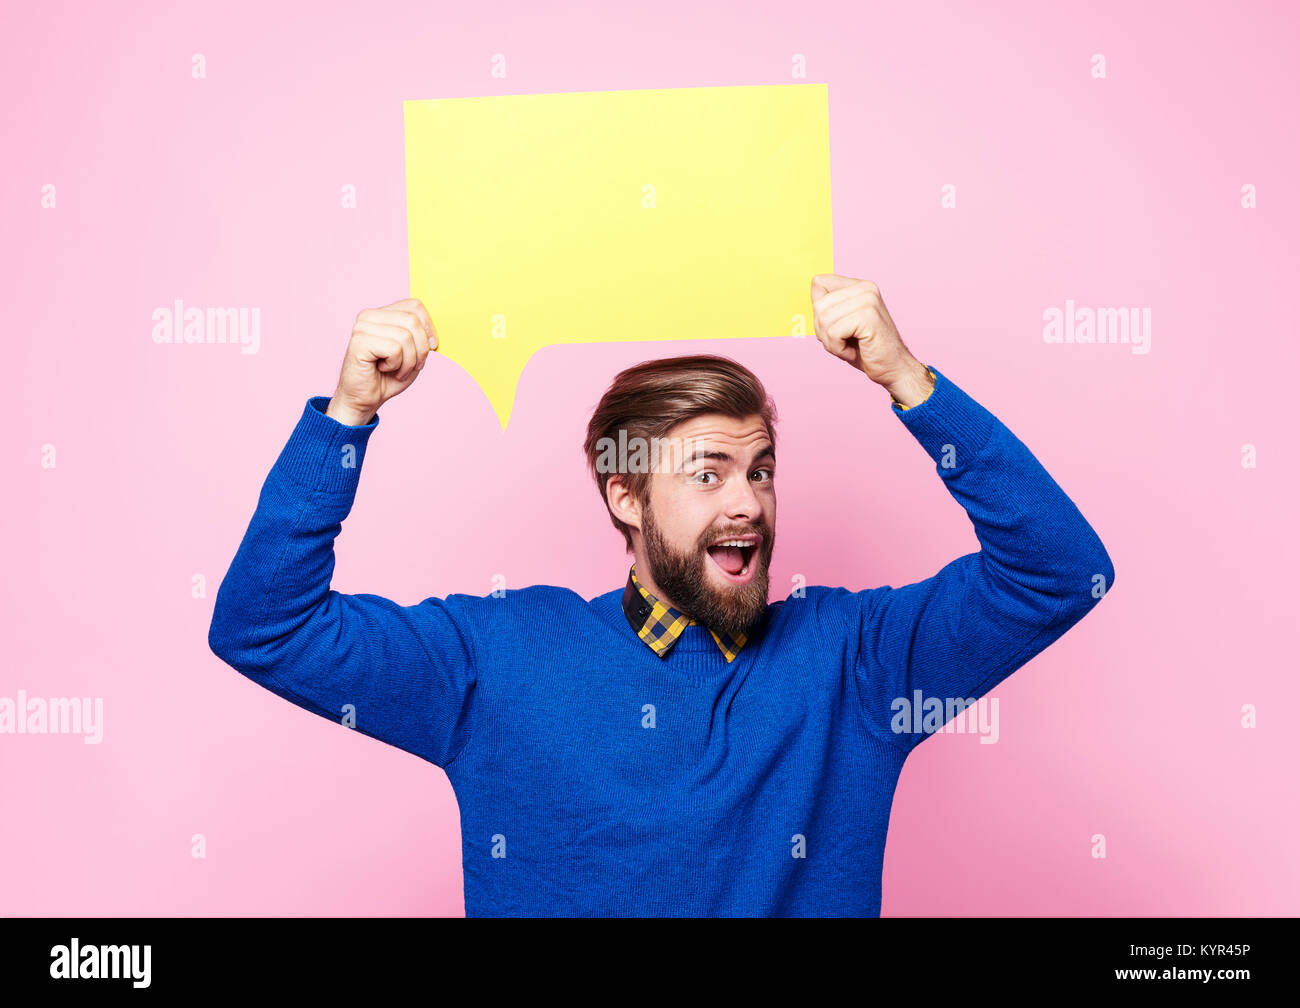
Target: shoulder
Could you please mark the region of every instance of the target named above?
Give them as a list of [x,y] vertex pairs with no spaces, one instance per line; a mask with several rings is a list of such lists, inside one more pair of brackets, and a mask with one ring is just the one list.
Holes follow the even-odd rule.
[[573,590],[565,587],[549,585],[534,585],[517,588],[509,588],[502,585],[480,596],[466,593],[459,593],[446,596],[446,602],[455,605],[468,612],[483,614],[494,611],[520,613],[539,608],[575,606],[587,606],[586,602]]
[[860,627],[865,616],[870,612],[879,593],[889,588],[854,590],[839,586],[813,585],[796,585],[786,599],[770,607],[771,614],[776,615],[777,607],[781,607],[781,615],[789,626],[808,625],[831,631],[855,631]]

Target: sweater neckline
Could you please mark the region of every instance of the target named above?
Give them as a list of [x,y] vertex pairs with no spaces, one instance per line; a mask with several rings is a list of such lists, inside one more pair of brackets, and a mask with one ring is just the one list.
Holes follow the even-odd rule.
[[661,657],[640,638],[631,626],[622,608],[622,587],[590,599],[588,604],[622,641],[667,673],[681,676],[694,681],[711,681],[748,667],[760,649],[771,620],[771,604],[760,625],[750,634],[746,643],[732,661],[728,662],[707,627],[697,623],[687,626],[667,656]]

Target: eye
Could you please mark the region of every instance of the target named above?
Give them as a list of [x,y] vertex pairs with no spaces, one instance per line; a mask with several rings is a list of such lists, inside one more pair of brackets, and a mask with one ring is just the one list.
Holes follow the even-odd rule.
[[701,476],[717,476],[713,471],[702,471],[702,472],[695,474],[691,477],[691,481],[694,482],[698,481]]
[[769,474],[768,479],[764,482],[771,482],[774,478],[774,472],[770,469],[760,469],[755,471],[755,473],[760,473],[765,472]]

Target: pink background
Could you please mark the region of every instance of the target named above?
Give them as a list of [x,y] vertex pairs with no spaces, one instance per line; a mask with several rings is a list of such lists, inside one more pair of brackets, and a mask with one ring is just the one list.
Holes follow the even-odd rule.
[[[790,75],[794,54],[807,57],[807,81],[829,84],[836,255],[833,272],[876,280],[906,341],[1018,433],[1096,527],[1117,566],[1117,588],[1076,629],[998,688],[1001,739],[939,735],[908,759],[894,804],[884,875],[884,915],[1268,915],[1300,912],[1294,627],[1296,451],[1294,280],[1297,271],[1296,8],[1285,3],[885,4],[662,3],[613,13],[596,4],[236,4],[28,5],[10,12],[3,45],[5,384],[12,430],[3,440],[7,547],[0,696],[102,696],[105,739],[0,734],[1,913],[15,915],[462,914],[458,808],[441,770],[293,707],[221,664],[205,644],[212,603],[269,468],[310,395],[330,394],[355,313],[408,295],[401,101],[410,98],[805,82]],[[780,520],[772,597],[786,597],[793,577],[854,588],[919,581],[977,545],[969,523],[877,388],[807,338],[548,348],[528,363],[508,433],[460,367],[436,357],[411,392],[384,408],[355,509],[339,541],[335,588],[414,602],[431,595],[551,582],[590,597],[622,584],[629,561],[582,464],[581,441],[589,411],[618,368],[649,357],[699,351],[733,354],[765,380],[780,409]],[[262,348],[154,345],[150,312],[173,302],[261,307]],[[1045,344],[1041,312],[1070,298],[1082,305],[1150,307],[1153,348]],[[207,57],[207,79],[190,79],[191,54]],[[940,187],[957,186],[957,209],[940,208]],[[1107,79],[1090,76],[1092,53],[1106,54]],[[357,186],[358,209],[339,208],[345,184]],[[1240,207],[1245,183],[1258,187],[1258,209]],[[1258,728],[1240,726],[1242,704],[1256,705]],[[1242,468],[1242,445],[1256,445],[1258,468]],[[42,445],[56,447],[57,469],[40,467]],[[57,187],[57,209],[39,206],[44,185]],[[207,858],[190,857],[193,834],[206,836]],[[507,78],[490,76],[494,53],[506,55]],[[191,598],[193,575],[206,576],[207,598]],[[1106,859],[1090,856],[1096,833],[1106,835]]]

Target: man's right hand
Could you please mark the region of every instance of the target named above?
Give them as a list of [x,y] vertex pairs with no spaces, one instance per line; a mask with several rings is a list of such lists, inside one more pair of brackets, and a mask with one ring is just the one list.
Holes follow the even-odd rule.
[[336,390],[326,410],[326,415],[346,425],[361,426],[370,423],[380,406],[409,387],[423,368],[429,352],[437,348],[437,334],[427,310],[418,298],[408,298],[383,307],[361,310],[356,319]]

